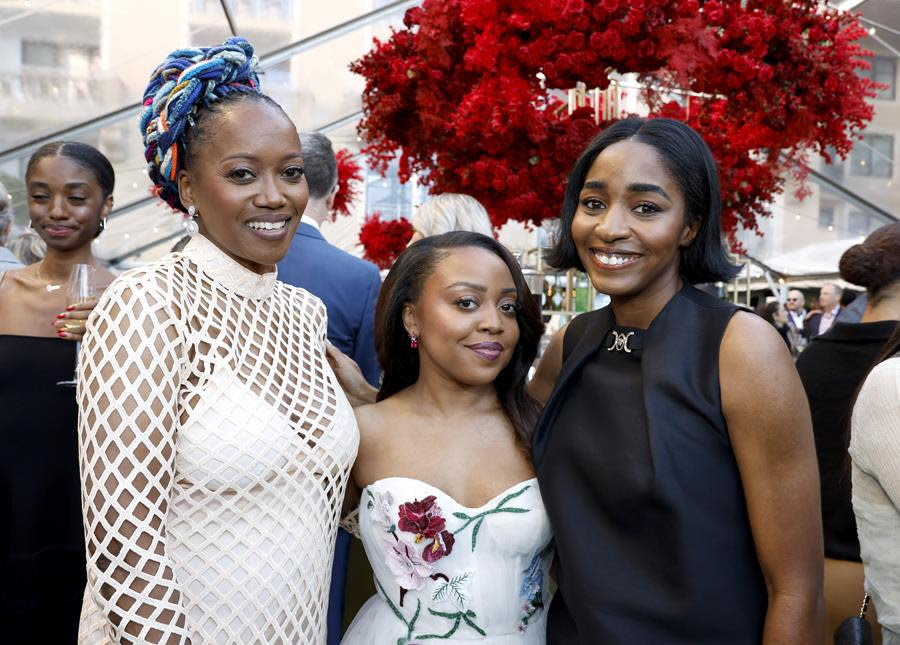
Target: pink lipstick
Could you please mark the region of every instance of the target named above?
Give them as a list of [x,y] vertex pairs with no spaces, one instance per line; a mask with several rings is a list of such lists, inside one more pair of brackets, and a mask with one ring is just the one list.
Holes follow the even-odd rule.
[[503,344],[496,342],[484,342],[465,346],[486,360],[493,361],[498,359],[502,354],[504,350]]

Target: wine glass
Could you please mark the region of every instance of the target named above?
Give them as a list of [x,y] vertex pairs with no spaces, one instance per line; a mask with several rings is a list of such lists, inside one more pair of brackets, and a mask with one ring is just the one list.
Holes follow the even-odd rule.
[[[67,288],[67,306],[79,305],[92,299],[97,295],[96,276],[95,267],[89,264],[78,263],[72,267]],[[81,344],[79,340],[76,344],[76,353],[75,374],[72,380],[56,382],[58,386],[76,387]],[[63,319],[63,327],[64,331],[81,331],[84,323],[80,320],[73,320]]]

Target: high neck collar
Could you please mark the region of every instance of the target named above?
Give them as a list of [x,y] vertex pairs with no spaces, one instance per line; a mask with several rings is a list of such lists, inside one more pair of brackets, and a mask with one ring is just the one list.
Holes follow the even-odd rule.
[[264,274],[259,274],[248,269],[236,261],[213,243],[200,234],[193,236],[182,252],[198,265],[203,272],[230,290],[241,296],[256,299],[263,299],[272,294],[277,277],[277,271]]

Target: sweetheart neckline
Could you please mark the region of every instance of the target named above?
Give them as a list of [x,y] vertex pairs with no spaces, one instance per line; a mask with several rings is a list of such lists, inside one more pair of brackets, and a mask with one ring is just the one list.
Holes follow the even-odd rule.
[[378,484],[393,480],[403,480],[418,483],[428,487],[439,493],[449,499],[460,508],[469,511],[479,511],[519,487],[528,484],[537,483],[537,477],[533,477],[519,482],[511,486],[495,495],[480,506],[472,507],[464,505],[451,495],[440,488],[428,482],[415,478],[403,476],[388,476],[376,480],[365,486],[363,490],[369,489]]

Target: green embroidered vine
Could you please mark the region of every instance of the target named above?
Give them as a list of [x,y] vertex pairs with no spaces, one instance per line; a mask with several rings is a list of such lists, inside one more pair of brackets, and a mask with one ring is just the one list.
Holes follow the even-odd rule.
[[376,577],[375,582],[386,602],[397,618],[404,623],[407,628],[407,633],[406,637],[401,637],[397,639],[396,645],[405,645],[412,638],[412,634],[421,609],[421,600],[417,598],[417,606],[413,616],[408,622],[396,605],[392,601]]
[[515,507],[504,508],[504,505],[511,500],[521,495],[532,486],[528,485],[518,491],[510,494],[505,497],[492,509],[484,511],[473,516],[460,512],[453,513],[454,517],[459,519],[466,520],[464,524],[453,532],[454,536],[467,528],[472,522],[476,522],[472,532],[471,547],[473,552],[476,546],[478,533],[485,518],[490,515],[498,513],[527,513],[530,509]]
[[[424,561],[414,553],[405,552],[409,566],[425,566],[427,562],[433,563],[444,555],[450,555],[455,536],[472,525],[471,550],[475,550],[480,529],[488,516],[499,513],[528,513],[530,509],[506,505],[511,501],[528,491],[532,485],[525,485],[520,489],[503,497],[494,507],[472,515],[462,512],[452,513],[463,524],[451,533],[444,529],[444,522],[434,496],[401,505],[399,513],[400,524],[390,522],[392,513],[378,523],[384,525],[391,523],[385,532],[392,535],[399,543],[404,544],[397,535],[397,528],[401,527],[404,532],[417,533],[417,539],[423,535],[429,538],[435,535],[435,544],[447,549],[436,556],[431,553],[431,560]],[[486,636],[486,632],[476,623],[477,616],[474,611],[465,607],[468,601],[466,586],[471,576],[469,571],[451,578],[442,573],[434,572],[427,576],[437,583],[432,591],[431,602],[453,601],[458,607],[458,611],[441,611],[425,606],[430,615],[453,622],[446,631],[413,635],[423,607],[422,599],[418,599],[414,614],[408,621],[401,610],[406,589],[401,587],[399,606],[393,602],[379,581],[375,580],[378,590],[393,613],[404,625],[407,633],[396,640],[396,645],[406,645],[419,640],[446,640],[451,638],[462,628],[466,626],[481,636]],[[526,628],[529,621],[542,606],[539,592],[536,601],[529,596],[526,600],[530,602],[520,623],[520,628]],[[371,511],[382,502],[368,490],[367,509]],[[540,559],[537,555],[526,573],[531,574],[531,569],[540,565]],[[415,571],[424,578],[425,574]],[[381,515],[387,513],[382,508]]]
[[486,636],[486,632],[477,625],[472,619],[476,618],[475,612],[471,610],[457,612],[453,613],[436,611],[430,608],[428,610],[432,615],[450,620],[455,620],[453,625],[445,634],[430,634],[418,635],[414,638],[423,640],[430,639],[448,639],[453,636],[460,626],[463,621],[475,631],[482,636]]

